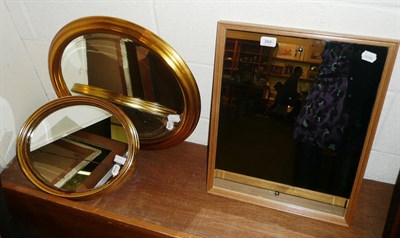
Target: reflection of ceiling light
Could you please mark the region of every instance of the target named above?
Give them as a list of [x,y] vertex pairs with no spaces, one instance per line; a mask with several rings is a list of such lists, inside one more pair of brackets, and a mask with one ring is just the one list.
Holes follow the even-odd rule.
[[81,170],[76,173],[78,174],[88,176],[92,173],[90,172]]

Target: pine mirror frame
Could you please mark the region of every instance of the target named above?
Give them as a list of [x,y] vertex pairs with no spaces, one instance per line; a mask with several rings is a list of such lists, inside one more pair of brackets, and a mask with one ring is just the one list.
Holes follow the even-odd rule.
[[[47,193],[57,196],[73,200],[84,200],[91,199],[98,196],[110,193],[120,188],[123,184],[136,169],[137,155],[140,149],[139,138],[135,128],[131,121],[120,108],[104,100],[86,96],[67,96],[52,101],[44,105],[35,111],[25,122],[20,129],[17,139],[17,158],[21,168],[26,177],[38,188]],[[34,131],[44,119],[53,113],[61,109],[72,106],[91,106],[102,109],[115,117],[121,124],[126,134],[127,143],[126,162],[122,167],[118,175],[109,182],[97,188],[90,189],[85,191],[74,192],[58,189],[50,185],[34,172],[33,166],[30,160],[30,153],[31,137]]]
[[156,138],[141,138],[141,149],[164,149],[175,145],[185,140],[193,132],[197,125],[200,115],[201,103],[199,90],[195,80],[189,68],[184,61],[174,49],[166,42],[151,31],[131,22],[118,18],[103,16],[90,16],[77,19],[69,23],[62,27],[52,40],[48,55],[48,67],[52,84],[58,97],[70,96],[71,93],[64,80],[62,73],[62,67],[61,62],[64,51],[70,42],[82,35],[94,33],[106,33],[111,34],[137,42],[146,47],[160,57],[165,64],[169,66],[176,79],[182,93],[183,97],[184,108],[178,128],[167,134]]
[[[216,48],[215,54],[214,75],[209,133],[207,188],[209,193],[234,199],[278,210],[332,223],[345,226],[349,226],[356,209],[357,203],[373,141],[377,128],[379,119],[387,90],[399,47],[399,41],[394,40],[332,33],[299,29],[288,28],[226,21],[219,21],[217,25]],[[227,37],[227,32],[230,30],[247,33],[255,33],[261,35],[273,36],[274,35],[322,40],[327,40],[387,47],[388,52],[371,117],[368,128],[351,193],[348,205],[343,217],[319,211],[306,208],[288,203],[281,203],[266,198],[258,197],[248,193],[229,188],[218,186],[215,184],[216,174],[216,161],[217,145],[221,97],[221,90],[224,61],[225,45]]]

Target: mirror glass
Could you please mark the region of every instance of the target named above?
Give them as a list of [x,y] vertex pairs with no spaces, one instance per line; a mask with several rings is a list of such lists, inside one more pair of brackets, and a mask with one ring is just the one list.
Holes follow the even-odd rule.
[[[120,123],[115,119],[112,119],[110,114],[104,110],[93,106],[81,106],[80,105],[61,109],[51,114],[44,119],[33,132],[31,136],[30,157],[30,162],[36,174],[41,177],[50,185],[63,190],[72,192],[90,189],[100,186],[112,178],[111,170],[114,164],[114,159],[116,155],[123,156],[127,151],[127,144],[120,141],[126,141],[126,136],[124,131],[118,130],[123,133],[116,132],[117,128],[113,129]],[[96,130],[90,130],[91,126],[96,127]],[[115,125],[111,125],[111,121],[113,121]]]
[[[304,210],[314,210],[319,212],[306,215],[341,223],[341,219],[332,219],[330,215],[337,218],[346,216],[352,196],[359,187],[356,176],[360,179],[365,168],[367,154],[370,149],[372,128],[376,127],[377,119],[376,111],[385,86],[389,78],[387,71],[393,63],[387,60],[393,58],[395,44],[390,45],[382,42],[356,41],[349,38],[327,37],[322,34],[295,33],[289,30],[268,29],[268,27],[254,27],[253,32],[240,26],[220,23],[218,36],[221,43],[217,47],[216,66],[215,77],[212,114],[216,118],[215,123],[211,122],[209,180],[209,189],[215,193],[238,192],[249,195],[251,201],[277,207],[304,215]],[[282,204],[289,204],[297,209],[282,208]],[[330,214],[326,216],[314,215],[321,212]],[[260,203],[260,199],[270,200]]]
[[18,149],[18,156],[21,166],[28,177],[34,184],[48,192],[59,195],[74,194],[71,198],[77,198],[81,196],[93,195],[100,191],[105,190],[113,184],[120,183],[127,175],[133,171],[135,162],[133,152],[138,150],[138,142],[131,139],[138,139],[135,131],[131,134],[134,127],[124,118],[124,114],[115,114],[112,110],[122,113],[120,109],[111,104],[105,104],[108,107],[99,107],[96,103],[104,104],[100,99],[73,96],[74,100],[81,99],[87,102],[77,101],[72,105],[68,105],[68,97],[56,100],[33,114],[21,131],[19,140],[23,142]]
[[197,85],[191,71],[179,55],[164,41],[148,30],[133,23],[110,17],[88,17],[78,19],[64,26],[54,37],[49,53],[49,66],[51,79],[56,92],[59,97],[74,95],[88,95],[107,100],[119,106],[129,117],[134,123],[139,134],[142,148],[147,149],[158,149],[170,147],[185,140],[196,127],[200,114],[200,97]]
[[[102,97],[117,103],[120,98],[141,100],[138,104],[121,104],[123,110],[134,122],[141,139],[157,137],[170,132],[179,122],[184,110],[183,96],[174,74],[166,64],[152,51],[128,39],[110,34],[101,34],[93,33],[78,37],[71,42],[64,51],[62,58],[62,74],[66,84],[73,95],[86,94]],[[179,121],[168,123],[168,116],[175,116]],[[145,104],[150,105],[149,109]],[[115,95],[120,97],[113,97]]]

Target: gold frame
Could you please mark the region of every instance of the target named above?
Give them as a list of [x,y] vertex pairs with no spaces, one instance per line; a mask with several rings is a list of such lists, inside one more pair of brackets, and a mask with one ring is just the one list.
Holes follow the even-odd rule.
[[[49,69],[51,81],[58,97],[70,96],[71,94],[64,81],[61,69],[61,61],[63,53],[68,44],[77,37],[85,34],[96,33],[107,33],[117,35],[123,38],[129,39],[142,45],[153,51],[156,54],[170,67],[176,78],[181,89],[184,99],[184,110],[181,116],[181,121],[174,130],[159,137],[153,138],[141,138],[141,144],[143,149],[160,149],[170,147],[184,141],[194,130],[197,125],[200,115],[200,96],[197,84],[189,68],[183,60],[171,46],[155,34],[148,30],[136,24],[117,18],[101,16],[92,16],[78,19],[71,22],[64,26],[55,36],[51,44],[48,56],[49,64]],[[151,112],[155,109],[152,105],[140,105],[146,110]],[[129,103],[124,105],[131,107]]]
[[88,96],[92,96],[100,98],[105,99],[116,104],[125,106],[129,105],[129,106],[138,110],[146,112],[153,115],[165,118],[170,114],[174,114],[178,113],[174,110],[153,102],[143,100],[139,98],[131,97],[116,93],[108,90],[93,86],[75,83],[71,89],[71,91]]
[[[215,57],[214,78],[211,109],[208,160],[207,189],[209,193],[226,197],[303,216],[345,226],[349,226],[356,208],[357,202],[374,137],[391,75],[399,46],[399,41],[384,39],[323,32],[315,31],[284,28],[253,24],[241,23],[225,21],[220,21],[217,26],[216,49]],[[340,204],[344,203],[345,208],[343,216],[323,212],[300,205],[294,203],[277,201],[273,199],[273,194],[271,195],[272,199],[265,195],[266,188],[278,185],[274,184],[266,184],[252,177],[245,176],[240,174],[228,173],[215,168],[217,144],[220,103],[225,44],[229,34],[229,30],[236,31],[237,38],[258,40],[261,35],[271,35],[318,39],[321,40],[332,40],[345,42],[383,46],[388,48],[388,53],[383,71],[369,125],[351,193],[349,201],[340,200]],[[281,189],[291,189],[296,187],[285,187]],[[310,193],[311,197],[319,195]],[[296,192],[302,192],[300,188]]]
[[[74,200],[86,199],[90,199],[94,197],[112,192],[119,188],[129,177],[134,171],[136,167],[136,157],[140,147],[138,134],[133,124],[121,109],[113,104],[104,100],[85,96],[67,96],[52,101],[37,109],[24,123],[19,133],[17,140],[17,158],[22,170],[28,179],[38,188],[50,194]],[[29,152],[32,132],[35,130],[42,120],[52,113],[63,108],[76,105],[86,105],[100,108],[110,113],[118,119],[126,132],[128,143],[127,159],[125,164],[121,169],[119,174],[111,182],[107,183],[100,187],[81,192],[70,192],[57,189],[43,182],[33,171],[33,169],[29,161],[30,159]]]

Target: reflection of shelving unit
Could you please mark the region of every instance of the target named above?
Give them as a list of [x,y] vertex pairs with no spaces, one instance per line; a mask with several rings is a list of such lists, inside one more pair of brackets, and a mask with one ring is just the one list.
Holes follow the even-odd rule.
[[260,46],[259,41],[253,40],[246,40],[229,38],[226,40],[224,60],[224,74],[232,76],[241,73],[240,71],[252,72],[257,66],[267,66],[268,76],[282,80],[289,77],[294,67],[299,66],[303,68],[303,74],[300,80],[309,81],[313,81],[317,71],[315,70],[322,61],[321,53],[322,53],[324,46],[324,41],[298,39],[298,42],[285,42],[284,38],[278,43],[277,47],[266,47]]
[[246,40],[234,39],[228,38],[226,42],[224,60],[224,73],[232,76],[239,71],[245,71],[250,74],[256,67],[263,65],[267,65],[270,60],[272,54],[271,48],[264,47],[260,46],[259,42],[250,40]]
[[303,73],[298,83],[298,87],[299,91],[309,91],[311,87],[318,72],[318,64],[301,61],[274,58],[270,66],[269,73],[269,80],[272,86],[279,82],[284,83],[288,77],[289,78],[292,73],[294,68],[298,66],[303,69]]
[[238,40],[232,40],[228,39],[226,42],[225,54],[224,59],[224,70],[226,69],[233,70],[237,69],[236,64],[237,66],[237,61],[236,57],[238,48]]
[[296,66],[300,66],[303,70],[303,73],[298,84],[298,91],[303,92],[308,92],[311,88],[313,82],[318,73],[318,67],[322,62],[322,57],[321,55],[325,44],[323,41],[299,39],[297,41],[287,42],[281,41],[275,49],[274,54],[269,69],[269,78],[272,87],[279,82],[283,83],[291,74]]
[[[225,45],[225,49],[223,71],[223,76],[225,80],[230,80],[253,85],[263,88],[268,81],[269,88],[268,99],[271,103],[274,100],[276,93],[274,86],[279,82],[283,84],[290,76],[297,65],[303,68],[303,74],[298,83],[298,92],[306,95],[310,91],[315,78],[318,72],[318,67],[322,62],[322,57],[321,55],[325,45],[324,41],[289,37],[277,37],[278,43],[276,47],[269,47],[261,46],[259,40],[246,38],[246,36],[238,35],[233,35],[233,38],[227,38]],[[259,79],[260,74],[263,74],[262,79]]]

